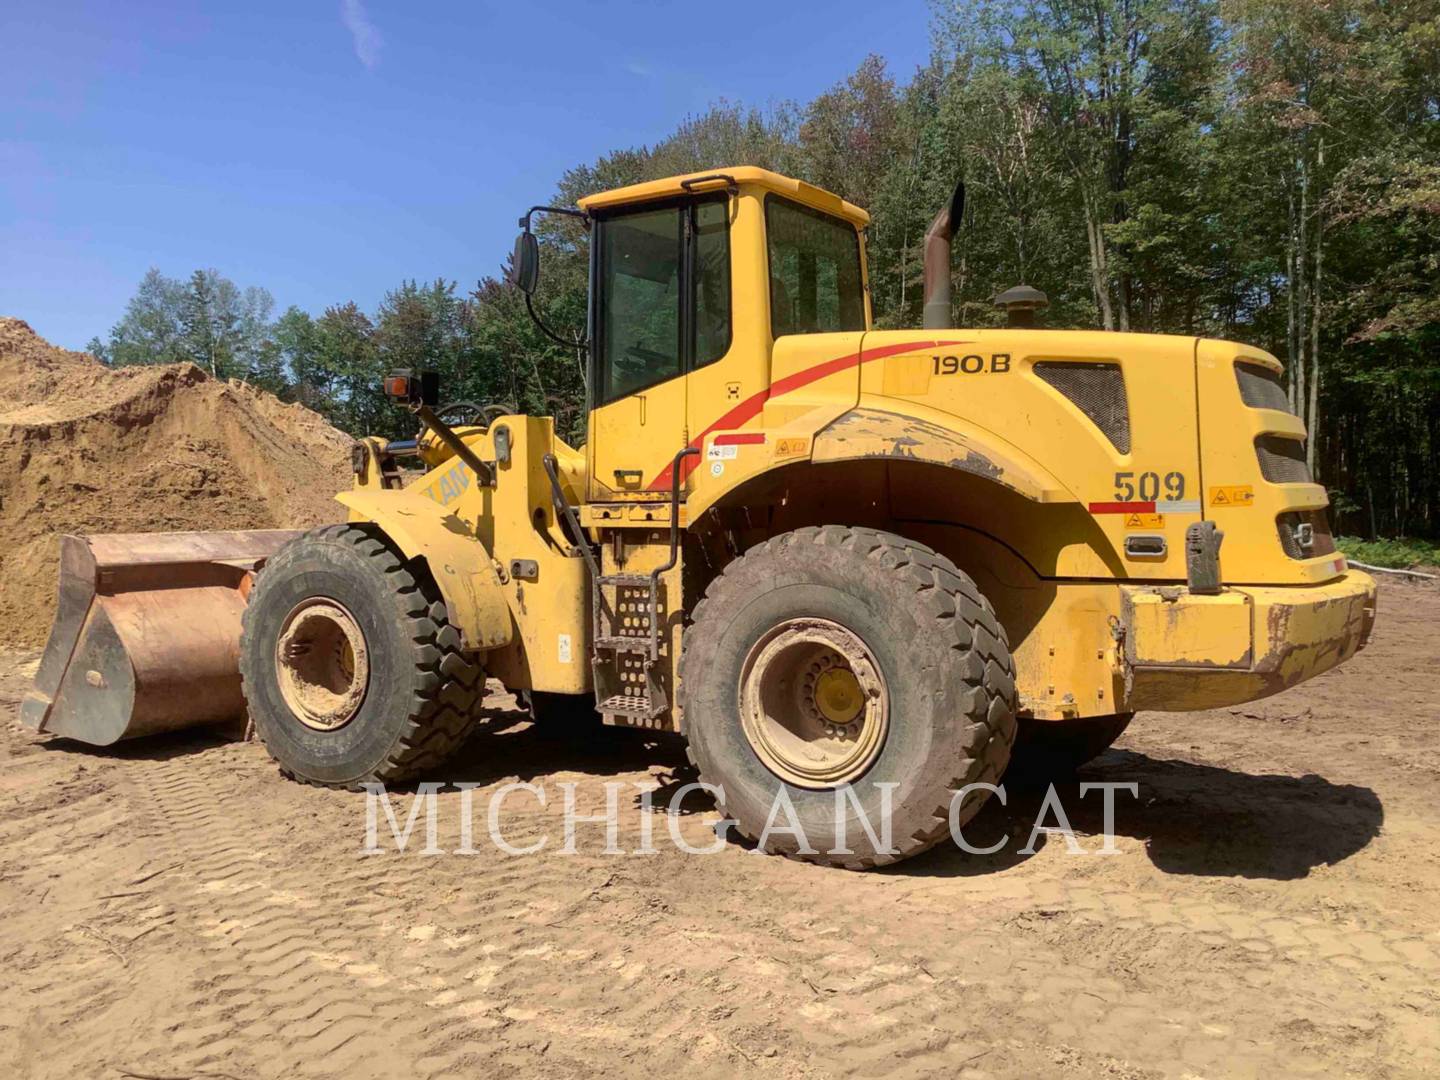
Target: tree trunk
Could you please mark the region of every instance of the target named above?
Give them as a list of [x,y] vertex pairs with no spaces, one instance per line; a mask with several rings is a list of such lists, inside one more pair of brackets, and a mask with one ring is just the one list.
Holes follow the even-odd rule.
[[1289,376],[1290,412],[1300,415],[1299,387],[1303,377],[1296,373],[1296,342],[1299,338],[1299,313],[1296,309],[1295,285],[1296,273],[1295,242],[1295,190],[1289,189],[1286,193],[1286,248],[1284,252],[1284,301],[1286,305],[1286,329],[1284,333],[1284,369]]
[[1427,536],[1434,536],[1437,522],[1433,512],[1436,507],[1436,481],[1440,476],[1440,395],[1431,395],[1426,424],[1426,444],[1428,451],[1426,462],[1426,507],[1424,507],[1424,518]]
[[1086,218],[1087,238],[1089,243],[1092,287],[1100,314],[1103,329],[1109,331],[1115,330],[1115,321],[1109,293],[1108,273],[1102,228],[1093,197],[1087,194],[1084,202]]
[[1308,434],[1311,430],[1307,415],[1307,336],[1305,330],[1309,296],[1306,278],[1306,262],[1308,254],[1309,175],[1302,152],[1296,163],[1300,181],[1300,198],[1299,211],[1296,221],[1296,238],[1295,279],[1292,285],[1295,291],[1297,319],[1296,328],[1295,368],[1292,374],[1295,396],[1296,413],[1306,425]]
[[[1322,304],[1321,297],[1323,253],[1323,210],[1317,212],[1315,231],[1315,261],[1311,295],[1310,373],[1308,380],[1307,441],[1307,462],[1312,478],[1318,478],[1316,449],[1320,432],[1319,399],[1320,372],[1319,349]],[[1322,136],[1316,163],[1323,163],[1324,145]]]

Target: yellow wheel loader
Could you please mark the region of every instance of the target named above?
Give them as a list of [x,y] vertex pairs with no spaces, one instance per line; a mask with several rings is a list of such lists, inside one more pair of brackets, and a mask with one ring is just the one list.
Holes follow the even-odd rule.
[[[805,857],[864,868],[923,851],[976,811],[1012,756],[1072,768],[1110,745],[1137,710],[1201,710],[1280,692],[1349,658],[1367,640],[1376,589],[1348,567],[1330,538],[1326,494],[1305,468],[1305,429],[1287,409],[1280,363],[1242,344],[1181,337],[1038,329],[1044,294],[1023,285],[1000,296],[1010,324],[981,330],[948,326],[951,226],[961,218],[959,187],[926,236],[924,328],[873,329],[864,253],[868,214],[824,190],[750,166],[603,192],[568,208],[537,208],[523,219],[511,280],[530,302],[540,271],[531,215],[546,210],[577,216],[590,232],[589,441],[573,448],[556,436],[551,418],[475,409],[468,417],[436,411],[436,389],[423,372],[387,378],[387,392],[412,408],[423,426],[413,441],[365,438],[356,445],[348,522],[306,534],[67,538],[60,609],[24,719],[40,730],[96,743],[240,714],[242,697],[268,751],[292,778],[346,788],[433,772],[467,735],[488,676],[528,699],[538,724],[567,724],[585,739],[585,720],[681,733],[701,778],[722,791],[719,808],[749,837],[759,837],[783,787],[817,853]],[[888,802],[894,847],[880,850],[867,836],[834,855],[838,791],[873,819]],[[770,833],[767,847],[796,854],[797,838]]]

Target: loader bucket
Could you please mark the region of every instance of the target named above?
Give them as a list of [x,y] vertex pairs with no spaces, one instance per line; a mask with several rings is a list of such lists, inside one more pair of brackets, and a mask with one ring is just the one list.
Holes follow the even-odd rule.
[[287,530],[62,536],[57,612],[32,690],[22,699],[20,713],[24,726],[95,745],[110,745],[122,739],[237,719],[245,712],[239,673],[239,641],[242,615],[254,567],[301,532]]

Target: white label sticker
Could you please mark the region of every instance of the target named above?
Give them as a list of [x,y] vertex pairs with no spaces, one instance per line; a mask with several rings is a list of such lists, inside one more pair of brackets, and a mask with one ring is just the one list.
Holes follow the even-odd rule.
[[572,662],[572,642],[571,635],[562,633],[558,635],[558,650],[559,662],[568,664]]
[[707,451],[707,458],[712,461],[717,460],[731,460],[736,458],[738,454],[738,446],[733,444],[726,444],[724,445],[711,445]]
[[724,472],[725,467],[722,461],[714,461],[711,466],[711,475],[719,478]]

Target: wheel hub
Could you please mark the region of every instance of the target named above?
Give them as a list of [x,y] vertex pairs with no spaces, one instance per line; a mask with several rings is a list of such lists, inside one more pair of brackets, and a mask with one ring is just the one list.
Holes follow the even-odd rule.
[[812,693],[817,709],[823,717],[833,725],[848,726],[858,719],[864,704],[864,694],[854,673],[847,668],[829,667],[815,679]]
[[311,598],[296,606],[286,618],[276,645],[276,670],[279,689],[289,709],[300,722],[316,730],[332,731],[348,723],[358,712],[368,685],[369,663],[365,637],[351,612],[329,598]]
[[888,692],[874,657],[861,639],[843,626],[825,619],[789,619],[762,637],[750,650],[741,673],[740,693],[742,728],[753,750],[769,770],[793,785],[811,788],[830,788],[857,779],[871,766],[881,750],[888,727]]

